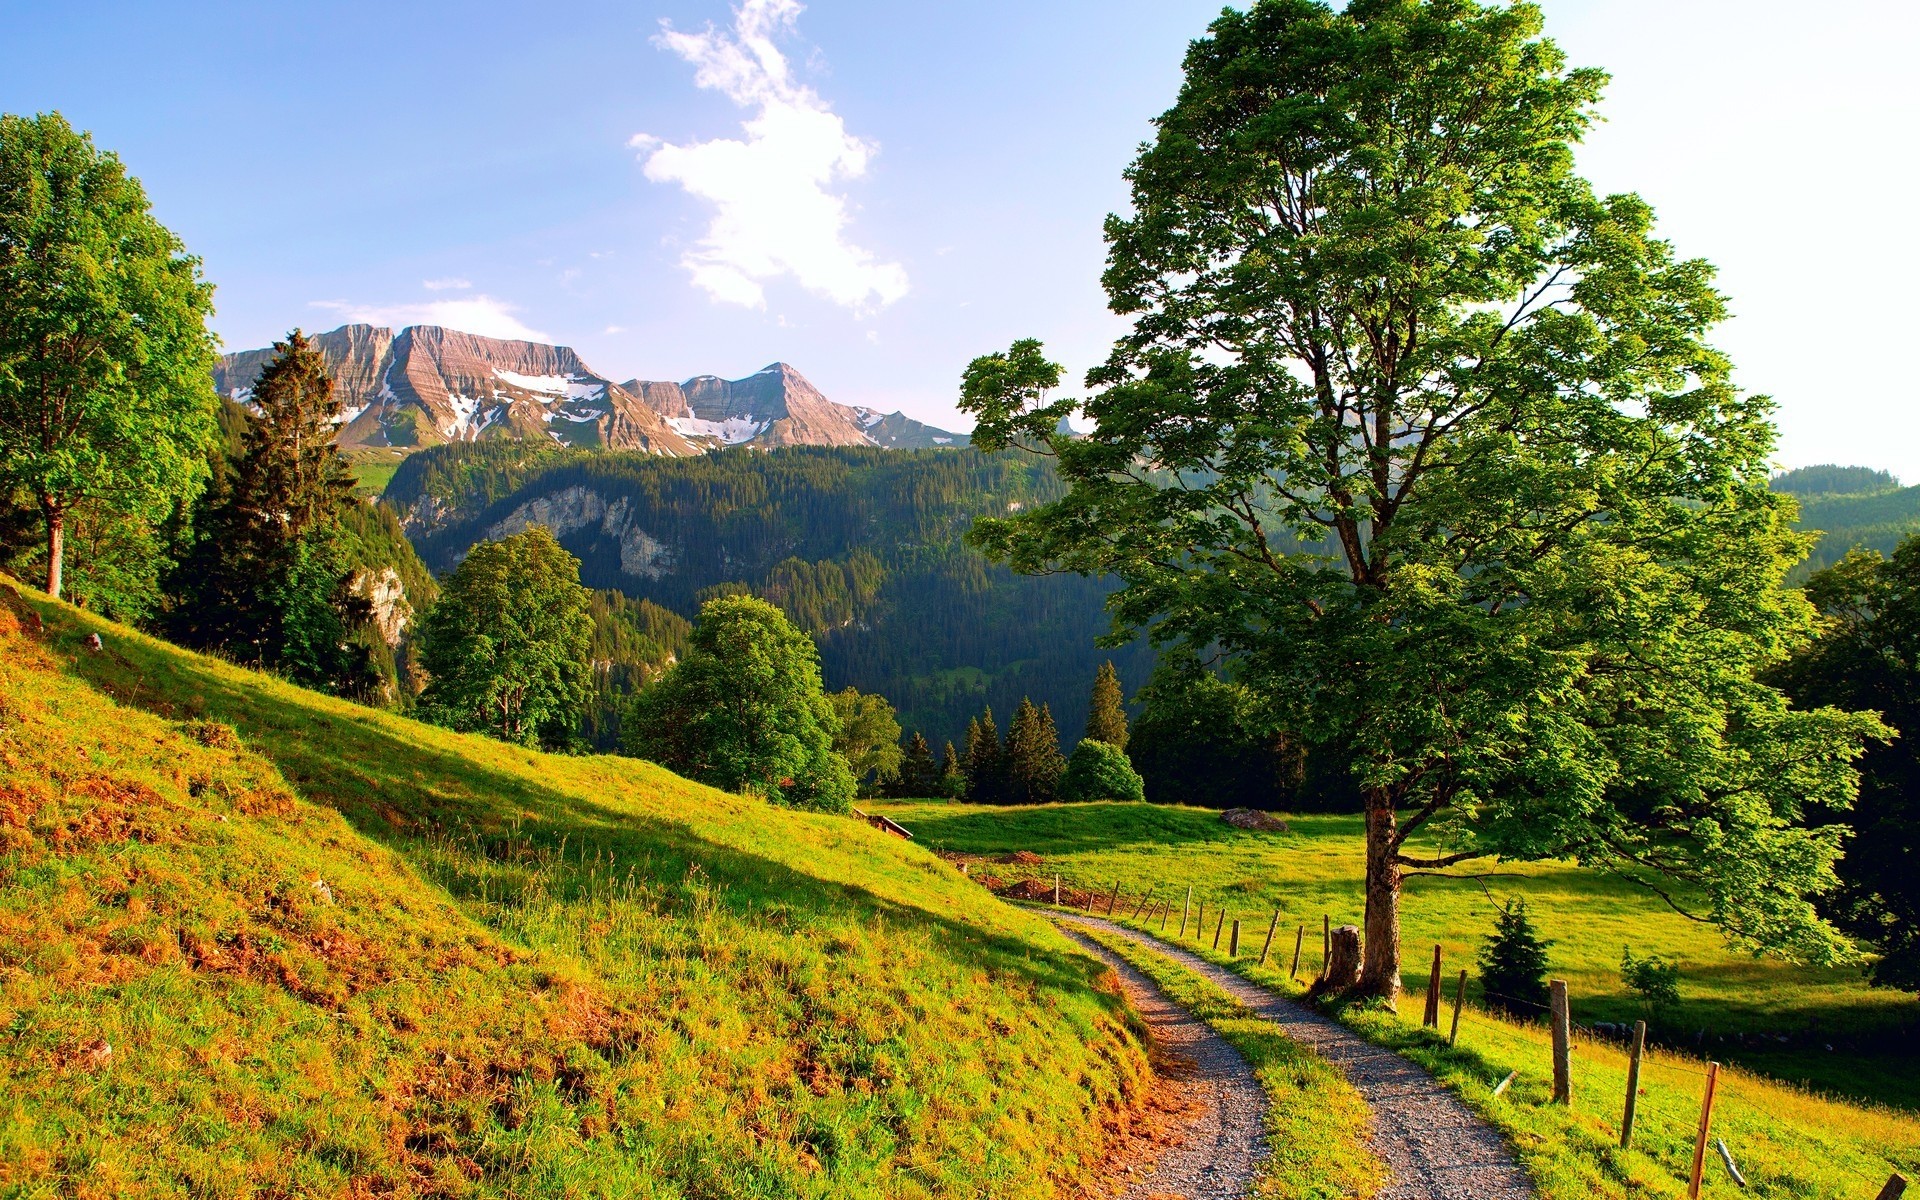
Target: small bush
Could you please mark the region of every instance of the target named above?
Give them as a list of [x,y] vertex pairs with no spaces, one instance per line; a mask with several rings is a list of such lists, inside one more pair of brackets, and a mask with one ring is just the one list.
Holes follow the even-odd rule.
[[1144,799],[1143,781],[1121,749],[1108,743],[1090,739],[1082,739],[1069,758],[1059,786],[1059,796],[1062,800],[1077,801],[1111,800],[1140,801]]
[[198,744],[211,749],[241,750],[242,744],[236,730],[230,726],[211,719],[202,719],[187,723],[183,731]]
[[1678,965],[1656,954],[1636,959],[1628,948],[1623,947],[1621,963],[1621,977],[1626,986],[1640,996],[1650,1015],[1658,1013],[1680,1002]]
[[1548,963],[1546,951],[1553,943],[1539,937],[1528,916],[1524,900],[1516,899],[1505,905],[1496,919],[1495,932],[1487,937],[1478,959],[1485,1002],[1490,1006],[1524,1018],[1536,1016],[1547,1006],[1549,990],[1546,978]]

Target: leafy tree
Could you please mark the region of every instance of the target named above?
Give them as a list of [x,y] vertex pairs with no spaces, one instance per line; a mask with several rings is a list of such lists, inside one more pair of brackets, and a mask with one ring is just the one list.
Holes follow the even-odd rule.
[[1679,1003],[1679,973],[1677,964],[1654,953],[1638,959],[1632,955],[1630,948],[1624,947],[1620,970],[1623,983],[1640,996],[1650,1015],[1656,1015]]
[[1305,758],[1293,739],[1265,727],[1268,710],[1248,688],[1228,681],[1204,666],[1197,657],[1170,649],[1137,699],[1141,708],[1129,747],[1130,761],[1144,779],[1147,797],[1155,802],[1279,810],[1284,809],[1357,811],[1359,803],[1338,773],[1314,772],[1315,787],[1308,787]]
[[687,656],[658,681],[639,693],[625,721],[626,750],[698,781],[730,791],[753,791],[777,802],[830,811],[846,811],[853,798],[856,784],[845,759],[832,748],[840,721],[822,686],[817,650],[809,636],[794,626],[775,606],[751,596],[722,596],[703,603]]
[[1067,760],[1058,788],[1060,799],[1070,801],[1114,800],[1140,801],[1145,799],[1144,783],[1129,761],[1124,751],[1116,746],[1087,737],[1079,742]]
[[[62,594],[68,516],[82,510],[94,532],[117,521],[155,528],[205,481],[204,450],[215,439],[217,403],[210,383],[215,344],[205,325],[213,293],[179,239],[153,218],[142,186],[124,173],[123,165],[56,114],[0,116],[0,502],[19,489],[39,511],[45,540],[44,569],[48,594]],[[122,556],[106,572],[142,574],[143,581],[117,590],[121,611],[133,616],[152,595],[160,564],[156,549],[137,538],[116,548],[135,551],[135,563]],[[98,588],[103,571],[89,579]]]
[[939,775],[938,795],[951,798],[960,798],[966,794],[967,779],[960,758],[953,743],[949,740],[946,744]]
[[535,526],[503,540],[479,543],[444,581],[440,596],[423,621],[422,663],[431,677],[420,699],[430,719],[457,729],[482,732],[519,745],[568,741],[591,688],[588,654],[592,628],[587,592],[578,582],[578,560],[559,546],[545,527]]
[[1920,993],[1920,538],[1910,537],[1896,547],[1890,559],[1871,551],[1856,551],[1807,580],[1805,592],[1824,617],[1823,635],[1781,668],[1776,679],[1803,705],[1827,704],[1876,710],[1901,736],[1870,747],[1863,759],[1860,798],[1847,819],[1846,854],[1837,867],[1841,882],[1828,907],[1846,930],[1875,944],[1882,954],[1871,966],[1871,979],[1878,984]]
[[1044,704],[1037,708],[1024,696],[1009,727],[1006,749],[1008,801],[1012,803],[1047,803],[1057,798],[1057,788],[1065,763],[1060,751],[1058,734],[1049,709]]
[[1522,1017],[1535,1017],[1547,1007],[1549,992],[1546,976],[1548,965],[1547,950],[1554,942],[1541,939],[1529,918],[1524,900],[1516,899],[1503,906],[1495,921],[1495,932],[1485,938],[1478,960],[1484,999],[1489,1006]]
[[892,793],[898,798],[927,798],[942,795],[942,770],[933,757],[931,747],[922,733],[915,731],[903,756],[902,763]]
[[1124,697],[1114,665],[1110,660],[1100,666],[1091,692],[1085,738],[1111,745],[1123,751],[1127,748],[1129,730],[1124,708]]
[[833,739],[833,748],[846,762],[863,794],[878,794],[880,789],[901,778],[902,751],[899,743],[901,729],[894,709],[883,696],[861,693],[853,687],[829,695],[840,727]]
[[981,804],[1003,804],[1009,802],[1009,765],[1006,750],[1001,743],[990,705],[980,717],[970,720],[967,733],[967,748],[964,770],[966,783],[965,796],[971,802]]
[[[1181,95],[1129,171],[1133,216],[1108,220],[1107,295],[1131,324],[1080,399],[1052,399],[1061,371],[1029,340],[970,364],[962,392],[983,450],[1022,446],[1054,456],[1071,491],[1063,500],[974,526],[975,541],[1017,569],[1115,576],[1118,627],[1224,654],[1281,727],[1348,763],[1366,804],[1365,939],[1360,991],[1391,997],[1399,988],[1401,878],[1486,857],[1575,859],[1642,883],[1745,944],[1820,963],[1853,953],[1809,899],[1833,887],[1839,836],[1800,817],[1851,803],[1856,758],[1873,718],[1831,710],[1797,711],[1756,675],[1810,633],[1811,609],[1777,585],[1808,543],[1792,530],[1792,501],[1767,489],[1771,402],[1733,389],[1727,361],[1705,338],[1727,309],[1707,263],[1676,258],[1637,196],[1598,197],[1573,170],[1572,148],[1591,121],[1603,74],[1566,68],[1533,5],[1447,0],[1262,0],[1223,14],[1188,51]],[[1080,439],[1054,436],[1058,418],[1082,407],[1096,428]],[[1441,850],[1411,853],[1413,835],[1437,836]]]
[[275,668],[304,683],[364,696],[374,687],[369,647],[354,636],[371,621],[371,605],[355,588],[354,540],[342,523],[357,505],[350,470],[333,443],[334,422],[341,410],[322,358],[309,339],[295,329],[262,370],[251,391],[255,415],[243,424],[240,456],[230,470],[218,470],[195,522],[195,538],[172,582],[176,598],[167,622],[171,635],[185,644],[219,649],[240,661]]

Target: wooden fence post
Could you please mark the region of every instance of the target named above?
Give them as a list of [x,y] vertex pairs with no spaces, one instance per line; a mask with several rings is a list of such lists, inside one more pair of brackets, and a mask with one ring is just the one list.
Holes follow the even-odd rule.
[[1442,955],[1441,945],[1435,944],[1423,1020],[1423,1027],[1438,1028],[1439,1019]]
[[1570,1058],[1570,1020],[1566,982],[1562,980],[1551,980],[1550,985],[1550,1007],[1552,1038],[1553,1080],[1553,1102],[1571,1105]]
[[1906,1189],[1908,1180],[1896,1171],[1890,1177],[1887,1183],[1879,1194],[1876,1200],[1899,1200]]
[[1213,935],[1212,948],[1217,951],[1219,947],[1219,943],[1225,920],[1225,911],[1223,907],[1217,919],[1215,934]]
[[1702,1175],[1720,1064],[1709,1061],[1707,1077],[1692,1162],[1689,1189],[1689,1200],[1698,1200],[1702,1182]]
[[1194,929],[1196,939],[1203,937],[1204,909],[1204,901],[1196,906]]
[[1133,914],[1131,919],[1137,920],[1145,909],[1148,901],[1152,898],[1154,891],[1157,890],[1157,884],[1154,884],[1143,897]]
[[1059,907],[1061,902],[1061,886],[1060,875],[1056,872],[1053,888],[1053,902],[1054,906]]
[[1235,919],[1232,924],[1229,945],[1229,956],[1231,960],[1237,958],[1237,953],[1241,923],[1239,919]]
[[1260,958],[1260,965],[1264,966],[1268,960],[1270,948],[1277,927],[1277,923],[1280,911],[1276,909],[1264,942]]
[[1290,979],[1297,979],[1298,971],[1304,936],[1304,923],[1298,927],[1296,939],[1296,947],[1293,955],[1290,973]]
[[1170,900],[1168,901],[1163,901],[1161,907],[1159,933],[1164,934],[1166,924],[1170,914]]
[[1622,1149],[1630,1148],[1637,1107],[1637,1097],[1647,1029],[1646,1021],[1642,1020],[1636,1023],[1632,1041],[1621,1130],[1620,1145]]
[[1188,921],[1192,898],[1192,887],[1188,885],[1183,903],[1182,919],[1177,937],[1183,939]]
[[1456,1043],[1464,1001],[1464,995],[1467,982],[1467,971],[1463,968],[1459,974],[1454,1003],[1448,1045],[1452,1046]]
[[1330,914],[1323,914],[1323,957],[1322,976],[1325,976],[1329,960],[1331,939],[1330,938]]
[[1116,883],[1110,896],[1105,915],[1109,917],[1113,915],[1114,908],[1120,889],[1120,881],[1116,879]]

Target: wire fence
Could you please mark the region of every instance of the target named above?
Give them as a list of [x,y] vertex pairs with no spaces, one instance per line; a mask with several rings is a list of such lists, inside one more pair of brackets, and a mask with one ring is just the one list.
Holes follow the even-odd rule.
[[[1640,1055],[1631,1146],[1677,1176],[1692,1194],[1729,1187],[1778,1195],[1831,1195],[1897,1200],[1907,1184],[1899,1169],[1920,1165],[1920,1138],[1883,1155],[1869,1168],[1836,1151],[1815,1165],[1793,1149],[1779,1113],[1782,1086],[1667,1047],[1648,1044]],[[1176,944],[1227,954],[1233,946],[1227,931],[1242,923],[1233,965],[1265,964],[1279,976],[1316,979],[1325,969],[1332,918],[1322,915],[1320,946],[1309,946],[1314,929],[1295,921],[1292,939],[1283,938],[1282,911],[1263,908],[1245,929],[1250,913],[1181,885],[1126,892],[1123,881],[1094,882],[1050,871],[1007,882],[991,875],[998,863],[983,863],[981,879],[1006,895],[1122,921]],[[1540,1052],[1538,1017],[1553,1018],[1553,1007],[1533,999],[1480,990],[1478,1004],[1465,1003],[1457,970],[1440,978],[1436,1042],[1481,1054],[1488,1067],[1514,1068],[1508,1082],[1524,1080],[1525,1098],[1506,1091],[1501,1103],[1552,1103],[1553,1055],[1526,1062],[1526,1054]],[[1629,1027],[1578,1022],[1569,1017],[1565,1027],[1569,1099],[1590,1129],[1621,1139],[1632,1050]],[[1405,990],[1409,998],[1427,999],[1431,974]],[[1851,1182],[1845,1191],[1834,1191],[1831,1178],[1822,1190],[1815,1177],[1835,1175]]]

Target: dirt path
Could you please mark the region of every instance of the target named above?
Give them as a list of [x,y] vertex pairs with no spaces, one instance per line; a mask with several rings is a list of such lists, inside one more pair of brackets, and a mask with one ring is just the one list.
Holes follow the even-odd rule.
[[1395,1053],[1376,1047],[1328,1017],[1252,984],[1232,972],[1166,942],[1100,919],[1064,914],[1055,919],[1095,927],[1123,937],[1171,959],[1205,977],[1297,1041],[1313,1046],[1323,1058],[1341,1067],[1374,1111],[1373,1147],[1393,1176],[1377,1200],[1528,1200],[1534,1192],[1503,1138],[1417,1065]]
[[1117,972],[1128,1000],[1150,1025],[1163,1068],[1181,1084],[1188,1116],[1172,1143],[1159,1149],[1149,1168],[1138,1171],[1121,1194],[1124,1200],[1236,1200],[1249,1195],[1256,1165],[1267,1153],[1263,1122],[1267,1106],[1265,1094],[1245,1059],[1206,1024],[1169,1000],[1149,978],[1109,951],[1069,928],[1066,934],[1108,964]]

